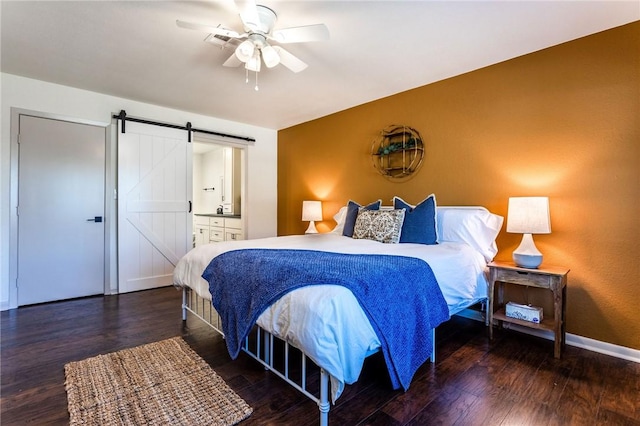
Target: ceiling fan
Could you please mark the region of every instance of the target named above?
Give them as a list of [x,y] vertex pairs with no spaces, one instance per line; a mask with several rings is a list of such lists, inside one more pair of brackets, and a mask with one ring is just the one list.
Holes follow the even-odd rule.
[[241,1],[237,0],[235,2],[238,9],[244,32],[240,33],[222,26],[218,27],[176,20],[177,27],[204,31],[210,33],[208,40],[212,37],[224,41],[226,45],[237,45],[234,52],[222,65],[229,67],[237,67],[243,64],[246,71],[246,79],[248,83],[248,71],[256,72],[256,83],[255,90],[258,90],[257,77],[263,61],[267,68],[272,68],[280,64],[292,71],[297,73],[307,68],[307,64],[277,44],[296,43],[329,40],[329,29],[323,24],[318,24],[280,29],[275,29],[277,15],[273,10],[265,6],[256,4],[254,0]]

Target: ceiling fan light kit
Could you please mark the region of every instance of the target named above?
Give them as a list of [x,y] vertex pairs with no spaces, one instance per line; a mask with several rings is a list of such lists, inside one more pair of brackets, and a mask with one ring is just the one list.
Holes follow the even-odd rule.
[[249,40],[245,40],[237,47],[234,53],[239,60],[245,63],[251,59],[254,56],[255,48],[254,44]]
[[245,68],[250,71],[257,72],[255,73],[260,72],[261,66],[261,62],[260,57],[258,52],[256,52],[245,64]]
[[245,32],[241,34],[235,31],[220,26],[216,27],[177,20],[176,23],[178,27],[189,29],[206,31],[210,33],[204,41],[213,42],[223,40],[226,45],[243,40],[236,48],[233,53],[222,65],[228,67],[238,67],[243,64],[246,71],[246,80],[248,84],[248,71],[256,72],[256,81],[255,90],[258,90],[257,75],[260,71],[262,61],[268,69],[281,64],[296,74],[307,68],[307,64],[280,46],[269,44],[269,41],[277,43],[294,43],[329,40],[329,32],[325,24],[318,24],[274,30],[277,16],[273,10],[265,6],[255,4],[253,0],[241,2],[243,7],[236,3],[243,26]]
[[272,46],[268,45],[261,49],[262,57],[265,64],[268,68],[272,68],[276,66],[280,63],[280,57],[276,51]]

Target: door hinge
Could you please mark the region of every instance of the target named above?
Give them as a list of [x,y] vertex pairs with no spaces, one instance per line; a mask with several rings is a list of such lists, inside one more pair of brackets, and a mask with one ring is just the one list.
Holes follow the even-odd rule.
[[18,134],[17,135],[17,144],[20,144],[21,142],[21,138],[20,136],[22,135]]

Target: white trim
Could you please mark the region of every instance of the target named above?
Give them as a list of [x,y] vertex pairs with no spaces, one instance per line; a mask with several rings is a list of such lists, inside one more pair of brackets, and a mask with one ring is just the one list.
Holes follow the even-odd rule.
[[578,347],[592,351],[639,363],[640,363],[640,350],[630,348],[596,340],[581,336],[567,333],[566,337],[567,343],[572,346]]
[[[638,350],[601,341],[569,333],[566,333],[566,344],[572,346],[630,361],[640,363],[640,350]],[[503,323],[504,328],[508,328],[520,332],[549,340],[553,340],[554,336],[553,332],[539,330],[521,326],[511,323]],[[485,321],[483,313],[476,310],[466,309],[456,314],[462,317],[478,321]]]
[[[640,364],[640,350],[638,350],[601,341],[569,333],[566,333],[566,345],[573,346],[591,351],[635,362]],[[505,328],[509,328],[516,331],[544,338],[548,340],[553,340],[554,336],[553,332],[536,330],[514,324],[504,323]]]
[[[20,116],[27,116],[44,119],[48,119],[98,127],[105,129],[105,186],[108,171],[111,166],[107,162],[111,148],[110,133],[109,129],[110,123],[58,114],[32,110],[15,107],[10,107],[10,159],[9,163],[10,171],[10,205],[9,220],[10,224],[9,233],[9,275],[8,300],[1,302],[0,310],[14,309],[18,307],[17,273],[19,260],[17,254],[18,236],[18,207],[19,203],[18,196],[19,141],[20,121]],[[107,226],[112,220],[108,215],[105,219],[104,275],[103,294],[109,294],[110,268],[107,263],[112,261],[110,255],[108,228]],[[107,213],[111,202],[105,192],[104,206]]]

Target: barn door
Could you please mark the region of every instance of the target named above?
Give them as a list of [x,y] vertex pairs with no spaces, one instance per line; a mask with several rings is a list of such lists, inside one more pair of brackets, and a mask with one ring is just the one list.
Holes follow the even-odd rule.
[[118,272],[119,292],[127,292],[171,285],[173,271],[177,262],[192,246],[192,215],[190,209],[192,189],[192,150],[187,131],[131,122],[126,122],[126,134],[120,131],[123,122],[119,121],[118,140]]

